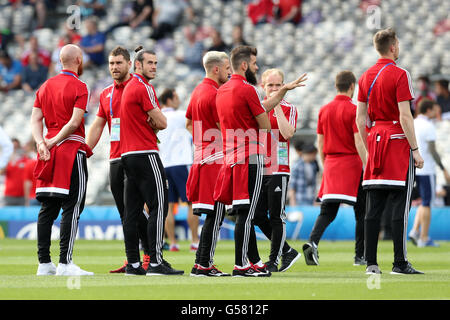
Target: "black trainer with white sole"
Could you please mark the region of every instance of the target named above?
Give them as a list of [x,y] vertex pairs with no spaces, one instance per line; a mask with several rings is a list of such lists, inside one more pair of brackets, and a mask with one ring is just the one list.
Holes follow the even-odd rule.
[[305,261],[307,265],[319,265],[319,257],[317,248],[313,243],[307,242],[309,243],[305,243],[302,248],[303,250]]
[[424,274],[424,273],[413,268],[411,264],[409,262],[404,266],[402,267],[396,266],[395,265],[390,273],[391,274]]
[[170,264],[166,263],[161,263],[160,265],[154,266],[149,265],[146,275],[149,276],[168,275],[180,275],[184,274],[184,270],[177,270],[170,267]]
[[279,272],[284,272],[291,268],[294,263],[300,258],[301,254],[297,251],[295,249],[291,248],[289,251],[281,255],[281,265],[279,269]]

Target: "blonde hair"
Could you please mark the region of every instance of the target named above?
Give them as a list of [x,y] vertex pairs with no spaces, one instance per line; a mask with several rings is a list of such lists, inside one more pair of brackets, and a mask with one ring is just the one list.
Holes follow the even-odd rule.
[[276,68],[272,68],[265,71],[264,72],[261,77],[262,84],[264,85],[268,76],[272,74],[278,74],[281,78],[283,83],[284,81],[284,74],[281,70]]
[[222,64],[224,59],[229,59],[228,55],[224,52],[216,51],[208,51],[203,57],[203,65],[206,71],[212,70],[211,69],[211,68],[217,65],[221,65]]

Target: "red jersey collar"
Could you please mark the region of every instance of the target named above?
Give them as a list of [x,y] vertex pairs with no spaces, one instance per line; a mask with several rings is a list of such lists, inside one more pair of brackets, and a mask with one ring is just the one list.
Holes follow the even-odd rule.
[[232,79],[242,80],[246,81],[248,80],[244,77],[238,74],[232,74],[230,81]]
[[133,73],[132,76],[134,76],[142,80],[145,84],[149,85],[149,83],[145,78],[145,77],[139,74],[135,73]]
[[72,71],[64,69],[63,70],[62,68],[61,73],[68,73],[72,74],[77,78],[78,78],[78,74]]
[[203,80],[204,83],[212,85],[217,88],[219,88],[219,84],[215,81],[209,78],[206,78],[206,76]]
[[124,82],[123,82],[119,84],[117,84],[117,83],[114,79],[114,86],[116,89],[119,88],[124,88],[131,80],[133,78],[131,74],[130,73],[130,78]]
[[378,58],[377,64],[381,64],[385,65],[383,64],[394,63],[392,64],[396,65],[395,61],[391,59],[385,58],[380,58],[379,60]]
[[337,94],[334,99],[337,100],[352,100],[351,98],[345,95],[341,94]]

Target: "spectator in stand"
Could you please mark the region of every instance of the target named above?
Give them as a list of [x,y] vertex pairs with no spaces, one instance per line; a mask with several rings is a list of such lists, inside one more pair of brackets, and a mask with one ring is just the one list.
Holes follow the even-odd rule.
[[76,28],[71,28],[68,24],[64,22],[62,26],[60,27],[65,29],[65,32],[59,40],[58,45],[59,48],[62,48],[64,45],[69,44],[74,44],[79,45],[80,42],[82,38],[82,36],[78,33]]
[[157,40],[165,38],[171,35],[174,30],[179,26],[185,14],[187,15],[188,21],[192,21],[194,17],[194,12],[192,8],[187,0],[164,0],[159,2],[159,6],[155,9],[155,24],[153,24],[154,29],[151,38]]
[[14,148],[13,144],[11,140],[7,134],[5,132],[1,126],[0,127],[0,146],[1,150],[0,155],[0,173],[1,175],[5,173],[6,167],[13,152]]
[[184,47],[184,52],[182,57],[177,57],[177,61],[186,65],[189,67],[191,72],[195,72],[204,73],[202,61],[203,54],[204,48],[202,41],[197,40],[196,34],[196,30],[194,26],[187,26],[183,28],[183,32],[187,43]]
[[22,67],[20,61],[12,59],[6,51],[0,51],[0,92],[6,92],[10,90],[19,89],[21,88],[21,75]]
[[21,73],[22,81],[22,87],[26,92],[31,93],[40,87],[41,84],[47,80],[48,68],[41,64],[40,64],[38,56],[35,52],[31,52],[29,58],[29,64],[22,69],[22,75]]
[[31,30],[32,23],[35,12],[34,6],[29,5],[28,1],[20,0],[9,0],[9,5],[1,9],[7,11],[5,18],[9,19],[10,29],[12,33],[19,50],[24,50],[26,39]]
[[302,16],[301,11],[301,6],[302,0],[273,0],[274,5],[275,17],[275,23],[289,23],[298,24],[301,20]]
[[213,28],[212,28],[210,32],[210,37],[212,41],[212,45],[206,50],[209,51],[216,51],[229,53],[230,49],[230,46],[224,42],[221,35],[219,31]]
[[154,19],[154,7],[153,0],[135,0],[131,2],[131,7],[127,10],[124,18],[119,23],[114,25],[108,29],[107,33],[111,32],[115,29],[119,27],[128,26],[134,29],[141,26],[153,26],[154,24],[153,17]]
[[247,5],[247,12],[248,16],[254,25],[273,22],[274,18],[273,12],[274,6],[272,0],[257,0],[252,2]]
[[105,56],[104,52],[106,37],[104,33],[98,30],[98,21],[96,17],[91,17],[85,21],[87,35],[83,36],[80,42],[80,46],[84,52],[88,55],[90,59],[86,64],[84,62],[85,67],[89,67],[93,65],[98,66],[102,66],[105,62]]
[[40,202],[36,198],[36,179],[34,176],[34,171],[37,161],[37,150],[36,145],[33,139],[26,144],[25,149],[27,160],[24,170],[24,194],[25,206],[31,206],[40,205]]
[[441,109],[441,118],[445,120],[450,120],[450,98],[449,85],[449,81],[445,79],[442,79],[435,82],[436,101],[439,105]]
[[12,139],[14,149],[13,153],[6,167],[5,174],[5,183],[4,198],[6,206],[21,206],[25,205],[24,190],[24,172],[27,159],[25,156],[19,140],[15,138]]
[[78,2],[78,6],[80,6],[81,13],[81,17],[83,18],[87,18],[92,16],[103,17],[106,15],[106,7],[107,1],[105,0],[79,0]]
[[46,21],[48,9],[49,7],[53,8],[57,8],[56,7],[58,0],[28,0],[27,2],[34,7],[36,14],[37,21],[36,21],[35,25],[35,29],[37,29],[44,28],[46,25]]
[[243,28],[241,24],[236,24],[238,25],[234,25],[232,32],[232,42],[231,46],[232,48],[236,47],[240,45],[249,45],[249,43],[244,39],[243,34]]
[[316,199],[317,191],[316,193],[317,176],[319,169],[316,157],[317,157],[317,150],[314,145],[310,144],[302,145],[299,141],[295,145],[295,149],[299,157],[292,167],[288,193],[289,193],[290,205],[292,206],[313,205]]
[[436,96],[430,87],[430,80],[428,76],[426,75],[421,75],[423,76],[419,76],[417,80],[418,90],[419,91],[412,105],[413,110],[413,115],[416,116],[420,113],[417,107],[422,99],[424,98],[432,100],[436,100]]
[[22,66],[26,66],[29,64],[30,54],[33,53],[37,54],[39,64],[45,66],[45,67],[49,67],[51,60],[51,55],[49,51],[39,45],[38,39],[35,35],[31,35],[29,39],[29,48],[22,53],[21,60]]
[[[61,48],[68,44],[75,44],[77,43],[73,43],[71,39],[76,39],[75,34],[66,33],[60,40],[58,47],[52,53],[50,66],[48,72],[48,76],[50,77],[54,76],[62,70],[62,65],[60,60],[60,56]],[[83,56],[83,63],[88,63],[90,58],[84,51],[82,52]]]

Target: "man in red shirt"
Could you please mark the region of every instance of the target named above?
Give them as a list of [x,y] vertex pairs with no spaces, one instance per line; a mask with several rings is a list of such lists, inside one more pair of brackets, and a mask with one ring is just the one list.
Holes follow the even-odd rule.
[[331,222],[335,219],[341,203],[345,203],[354,207],[356,224],[355,231],[355,250],[354,265],[365,265],[364,256],[364,234],[365,194],[360,186],[364,164],[366,160],[366,152],[362,143],[355,120],[356,116],[356,105],[351,101],[355,90],[356,79],[352,71],[342,71],[336,77],[335,84],[337,94],[334,100],[320,108],[317,129],[319,154],[324,168],[322,182],[318,195],[321,202],[321,209],[310,235],[309,242],[303,245],[304,256],[307,265],[319,265],[317,248],[322,235]]
[[[163,260],[162,251],[164,239],[164,227],[168,209],[168,186],[163,166],[158,153],[156,131],[165,129],[167,125],[166,118],[160,110],[155,90],[149,81],[155,78],[157,66],[157,58],[155,53],[150,50],[138,50],[134,64],[135,74],[124,90],[120,107],[120,143],[121,156],[126,175],[124,194],[125,208],[123,223],[125,246],[128,264],[126,268],[126,274],[141,275],[170,275],[183,274],[183,271],[173,269],[167,261]],[[150,264],[147,270],[143,269],[140,262],[138,233],[137,228],[138,218],[141,214],[145,203],[149,209],[149,215],[147,229],[149,242]]]
[[25,205],[24,184],[24,176],[26,164],[28,160],[25,156],[20,142],[19,140],[15,138],[11,140],[13,142],[14,150],[12,155],[5,169],[5,183],[4,198],[6,206],[21,206]]
[[421,273],[413,268],[407,259],[406,244],[406,230],[411,201],[411,196],[414,180],[415,167],[422,168],[423,160],[418,149],[410,106],[411,101],[414,97],[409,72],[397,66],[395,62],[399,56],[399,41],[394,30],[389,28],[377,32],[373,39],[374,46],[380,56],[376,64],[363,73],[359,81],[358,103],[356,120],[361,137],[368,154],[367,165],[364,171],[363,186],[367,191],[367,210],[365,220],[365,257],[367,261],[367,274],[381,273],[377,263],[377,248],[380,225],[380,218],[384,210],[390,211],[388,216],[392,216],[392,234],[394,246],[394,253],[393,274],[414,274]]
[[194,156],[194,162],[190,170],[186,187],[187,198],[193,203],[193,211],[195,215],[207,214],[202,229],[194,266],[191,272],[191,276],[230,276],[214,267],[213,259],[220,229],[224,218],[225,212],[224,204],[214,201],[213,194],[217,176],[223,162],[222,140],[216,106],[216,97],[218,88],[228,81],[231,71],[228,55],[224,52],[208,51],[203,58],[203,64],[207,75],[200,84],[193,90],[186,114],[186,127],[192,134],[195,147]]
[[[131,81],[132,77],[129,71],[131,67],[131,61],[129,52],[125,48],[118,46],[111,51],[109,55],[109,70],[114,83],[103,90],[100,95],[97,115],[88,132],[87,137],[87,145],[93,150],[101,137],[105,125],[108,124],[110,135],[110,175],[109,173],[111,191],[118,209],[121,221],[123,221],[124,213],[124,182],[126,178],[121,158],[120,147],[120,104],[125,86]],[[138,234],[144,250],[143,263],[143,268],[147,269],[150,260],[147,233],[147,219],[145,209],[142,214],[138,216]],[[125,272],[127,262],[120,269],[109,271],[112,273],[121,273]]]
[[[283,272],[288,270],[300,256],[296,250],[290,247],[286,241],[286,220],[285,205],[290,171],[289,162],[289,150],[290,140],[293,136],[295,132],[297,123],[297,108],[283,99],[275,108],[268,113],[269,120],[271,125],[271,133],[267,135],[267,157],[264,166],[263,186],[261,194],[261,198],[256,208],[255,219],[255,223],[271,242],[271,247],[269,261],[265,263],[270,272]],[[265,99],[269,98],[281,88],[284,82],[284,73],[278,69],[268,69],[262,75],[262,85],[266,95]],[[281,265],[278,270],[278,265],[281,258]]]
[[[35,169],[37,198],[42,204],[38,218],[38,256],[39,260],[38,275],[65,275],[76,276],[94,274],[81,269],[72,262],[72,254],[78,226],[79,217],[84,208],[87,179],[87,172],[86,157],[92,156],[92,152],[85,142],[84,116],[89,99],[89,91],[87,85],[77,77],[82,74],[83,66],[82,53],[80,48],[74,45],[67,45],[61,49],[60,59],[64,69],[60,74],[47,80],[36,93],[36,98],[31,117],[31,129],[33,137],[37,144],[38,156],[38,162]],[[63,208],[60,226],[60,260],[57,268],[52,264],[50,256],[51,231],[53,223]],[[47,130],[47,136],[43,138],[43,124],[43,119]]]
[[287,91],[303,85],[302,81],[306,80],[306,74],[291,83],[285,85],[272,97],[262,102],[256,88],[256,73],[258,69],[256,61],[257,50],[253,47],[247,46],[237,46],[231,53],[231,61],[233,72],[230,80],[219,88],[216,99],[216,105],[222,134],[224,158],[224,164],[220,170],[214,192],[214,200],[228,205],[232,205],[233,213],[237,215],[235,230],[235,265],[232,276],[271,276],[266,266],[259,258],[254,227],[254,221],[255,209],[258,202],[262,184],[264,155],[264,144],[267,131],[270,131],[270,124],[267,113],[275,107],[282,99]]

